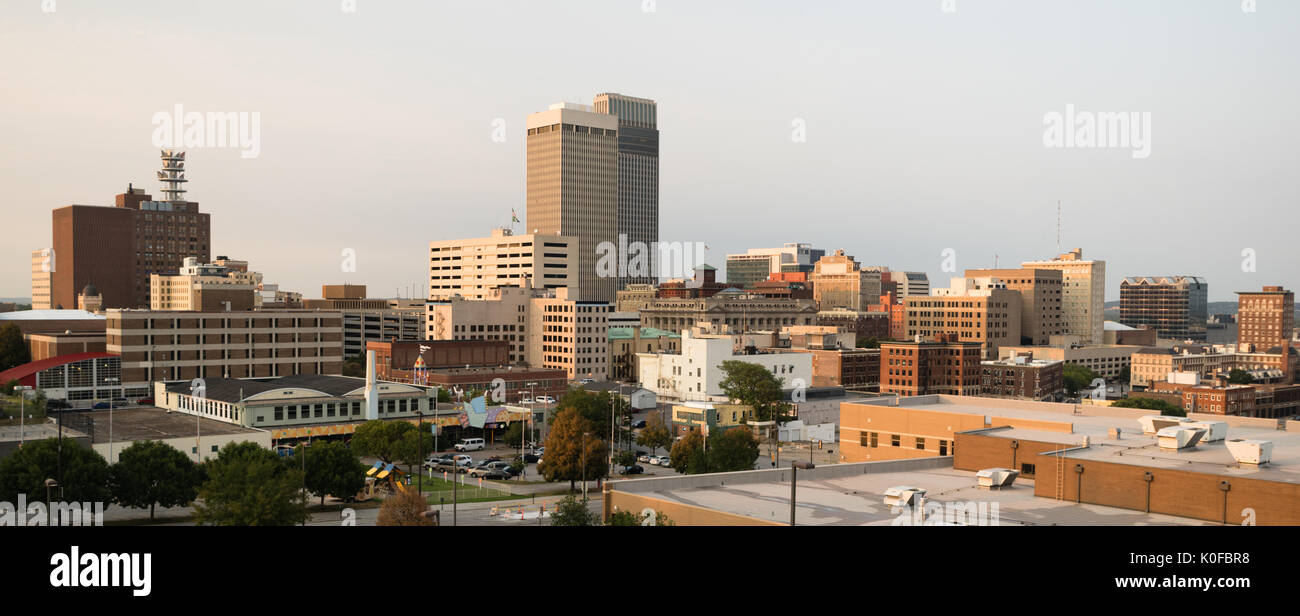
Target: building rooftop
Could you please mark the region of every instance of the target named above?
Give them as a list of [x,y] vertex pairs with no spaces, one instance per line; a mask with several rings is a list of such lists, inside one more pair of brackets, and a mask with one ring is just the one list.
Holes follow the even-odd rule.
[[33,310],[17,311],[0,313],[0,321],[7,321],[11,320],[20,321],[53,320],[105,320],[104,315],[76,309],[45,309],[41,310]]
[[[946,395],[902,398],[897,405],[907,408],[984,416],[986,425],[996,429],[1001,418],[1068,423],[1071,432],[1052,431],[1047,424],[1041,429],[1010,428],[990,430],[985,435],[1001,438],[1048,442],[1082,448],[1069,450],[1065,456],[1160,468],[1180,468],[1213,474],[1250,477],[1264,480],[1300,483],[1300,422],[1194,413],[1189,416],[1194,420],[1223,422],[1229,424],[1225,440],[1200,443],[1193,447],[1174,451],[1160,449],[1154,435],[1144,435],[1138,418],[1158,414],[1150,410]],[[1253,439],[1273,442],[1272,461],[1264,465],[1238,464],[1226,446],[1226,439]],[[860,404],[892,406],[892,398],[882,397],[856,402]],[[1110,435],[1111,429],[1120,430],[1118,439]]]
[[[245,428],[237,424],[203,418],[196,420],[195,415],[171,412],[157,408],[114,410],[112,426],[112,440],[119,443],[146,440],[159,440],[196,435],[196,428],[204,437],[223,435],[257,433],[261,430]],[[109,443],[108,412],[89,413],[94,422],[94,443]]]
[[[204,380],[205,398],[230,403],[236,403],[253,395],[279,389],[292,388],[315,390],[329,397],[341,397],[365,388],[365,379],[357,377],[299,374],[270,379],[238,379],[210,378]],[[190,381],[167,383],[166,388],[168,392],[189,395],[192,391]]]
[[[650,327],[640,327],[640,336],[644,338],[655,338],[667,336],[667,337],[680,338],[679,332]],[[608,330],[608,338],[612,340],[629,339],[633,338],[633,327],[610,327]]]

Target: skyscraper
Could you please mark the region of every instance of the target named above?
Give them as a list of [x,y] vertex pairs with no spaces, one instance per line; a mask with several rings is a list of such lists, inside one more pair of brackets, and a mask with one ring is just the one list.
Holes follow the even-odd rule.
[[1048,261],[1034,261],[1021,263],[1022,267],[1034,269],[1054,269],[1062,272],[1062,334],[1078,336],[1084,343],[1101,344],[1103,339],[1105,283],[1105,261],[1083,260],[1082,249],[1077,248]]
[[[638,242],[649,249],[659,241],[659,132],[657,128],[657,105],[653,100],[612,93],[601,93],[594,98],[594,108],[596,112],[618,117],[617,152],[618,182],[618,234],[626,236],[628,244]],[[628,284],[654,284],[656,271],[650,275],[631,275],[620,277],[619,288],[624,288]],[[648,252],[653,256],[657,251]]]
[[619,117],[596,112],[592,107],[570,103],[556,103],[546,111],[530,114],[527,119],[527,189],[525,226],[528,233],[547,235],[563,235],[577,238],[578,289],[574,300],[613,302],[618,286],[617,273],[601,272],[596,269],[601,256],[598,250],[602,243],[618,247],[619,215]]
[[1208,302],[1208,286],[1202,278],[1183,276],[1127,277],[1121,282],[1120,295],[1120,322],[1124,325],[1135,327],[1147,325],[1155,329],[1159,338],[1202,341],[1207,338]]
[[1238,346],[1244,348],[1248,347],[1259,352],[1269,352],[1275,348],[1284,346],[1291,337],[1295,326],[1295,304],[1294,293],[1279,286],[1264,286],[1261,291],[1239,292],[1239,304],[1237,316],[1238,332]]

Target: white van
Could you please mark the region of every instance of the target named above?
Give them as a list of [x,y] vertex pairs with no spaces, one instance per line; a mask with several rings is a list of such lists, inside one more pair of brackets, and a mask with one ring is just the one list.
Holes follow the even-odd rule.
[[454,449],[458,451],[473,451],[485,449],[485,441],[481,438],[468,438],[462,440],[454,446]]

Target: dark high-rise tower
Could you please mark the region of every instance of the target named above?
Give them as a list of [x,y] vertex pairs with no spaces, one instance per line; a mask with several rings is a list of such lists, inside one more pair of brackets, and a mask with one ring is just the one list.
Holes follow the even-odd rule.
[[[657,128],[657,104],[653,100],[603,92],[594,98],[595,112],[618,116],[618,233],[627,237],[628,243],[638,242],[651,250],[659,240],[659,132]],[[628,276],[619,279],[619,289],[634,283],[657,283],[653,276]],[[687,272],[665,272],[666,276],[684,276]]]

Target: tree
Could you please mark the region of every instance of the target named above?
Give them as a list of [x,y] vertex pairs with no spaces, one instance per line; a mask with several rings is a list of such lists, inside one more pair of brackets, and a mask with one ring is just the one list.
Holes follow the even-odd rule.
[[[348,445],[338,441],[316,441],[304,452],[304,447],[300,446],[295,449],[295,458],[305,455],[306,479],[306,489],[319,496],[322,506],[327,493],[344,500],[352,500],[358,492],[364,488],[366,467]],[[286,462],[292,465],[294,461],[290,460]]]
[[[18,494],[26,494],[28,499],[33,501],[44,499],[47,492],[45,485],[46,479],[59,479],[59,438],[51,438],[27,442],[22,448],[0,461],[0,501],[16,502]],[[70,438],[64,438],[63,442],[62,467],[62,502],[107,502],[112,498],[109,489],[109,466],[100,454]],[[55,492],[53,497],[58,498],[59,493]]]
[[30,354],[22,333],[17,324],[9,323],[0,328],[0,372],[31,362]]
[[[551,526],[596,526],[600,525],[599,517],[590,510],[586,499],[581,499],[575,495],[570,494],[560,501],[551,516]],[[549,446],[547,450],[548,456],[550,451]]]
[[424,514],[429,509],[424,495],[416,493],[413,489],[385,498],[381,506],[376,524],[380,526],[435,526],[434,518]]
[[1070,364],[1066,363],[1063,368],[1063,378],[1068,394],[1072,396],[1077,395],[1080,390],[1087,387],[1091,387],[1094,380],[1102,378],[1099,374],[1088,368],[1077,364]]
[[[388,462],[405,461],[402,456],[408,444],[404,442],[408,433],[418,430],[415,426],[405,421],[370,420],[356,428],[351,441],[352,450],[358,455],[375,457]],[[417,442],[412,439],[410,443]]]
[[706,442],[708,466],[711,472],[726,472],[748,470],[753,470],[759,454],[758,442],[746,426],[738,426],[719,432],[712,432]]
[[668,448],[672,443],[672,435],[669,429],[665,426],[660,414],[657,413],[650,416],[646,426],[637,437],[637,444],[651,448],[653,453],[657,453],[658,448]]
[[702,433],[696,431],[692,431],[680,439],[673,445],[669,455],[671,464],[676,472],[684,474],[697,474],[709,472],[708,460],[704,451],[704,439]]
[[1251,384],[1255,382],[1254,378],[1247,371],[1240,369],[1233,369],[1229,372],[1228,379],[1228,383],[1233,384]]
[[611,432],[611,404],[615,414],[619,413],[621,398],[611,399],[610,395],[599,392],[589,392],[584,389],[570,389],[557,401],[557,412],[566,409],[574,409],[589,422],[594,437],[608,439]]
[[539,433],[537,429],[527,429],[525,425],[528,422],[522,421],[516,421],[509,424],[503,436],[504,443],[513,448],[520,448],[522,439],[526,438],[528,442],[536,442]]
[[653,514],[654,521],[647,524],[647,519],[651,517],[651,514],[634,512],[625,510],[621,510],[613,513],[607,526],[675,526],[675,523],[667,515],[660,511],[655,511]]
[[607,460],[608,449],[604,441],[595,434],[590,421],[583,417],[573,407],[558,410],[553,420],[545,443],[546,451],[538,470],[548,482],[568,480],[572,491],[575,481],[584,479],[584,441],[585,445],[586,480],[604,478],[608,473]]
[[137,441],[120,452],[118,462],[110,467],[109,485],[115,502],[122,506],[141,509],[148,508],[151,520],[155,518],[155,509],[158,504],[164,507],[182,506],[194,502],[204,478],[202,467],[190,460],[186,454],[161,441]]
[[283,463],[278,455],[254,443],[246,442],[230,443],[221,448],[217,458],[204,462],[208,478],[199,492],[199,501],[196,505],[196,521],[200,524],[228,526],[283,526],[305,522],[309,517],[306,507],[306,496],[303,490],[303,475],[301,471]]
[[630,467],[636,464],[637,460],[637,457],[635,453],[629,450],[623,450],[616,454],[615,455],[615,464],[624,467]]
[[1158,411],[1163,415],[1185,417],[1186,413],[1184,409],[1166,400],[1142,396],[1130,396],[1115,402],[1110,406],[1121,408],[1134,408]]
[[789,421],[790,406],[784,399],[782,389],[782,381],[761,365],[735,360],[721,362],[720,366],[725,376],[719,385],[725,394],[732,399],[749,406],[753,409],[753,417],[758,421],[775,421],[780,424]]
[[871,337],[864,340],[858,340],[856,346],[859,348],[879,348],[880,346],[879,340],[875,337]]

